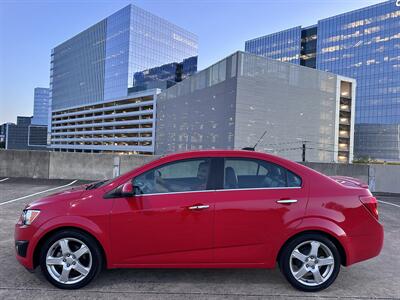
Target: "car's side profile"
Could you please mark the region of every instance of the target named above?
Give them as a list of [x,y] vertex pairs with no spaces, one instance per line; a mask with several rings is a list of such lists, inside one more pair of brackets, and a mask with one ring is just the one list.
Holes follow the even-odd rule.
[[328,287],[336,278],[342,265],[347,266],[376,256],[380,253],[383,242],[383,226],[378,222],[377,202],[366,186],[354,179],[342,177],[330,178],[299,164],[271,155],[252,151],[212,150],[186,152],[163,157],[112,180],[83,186],[41,199],[27,206],[15,227],[16,255],[20,263],[30,270],[39,266],[48,280],[59,288],[79,288],[89,283],[103,267],[110,268],[275,268],[276,262],[287,279],[294,287],[306,291],[317,291]]

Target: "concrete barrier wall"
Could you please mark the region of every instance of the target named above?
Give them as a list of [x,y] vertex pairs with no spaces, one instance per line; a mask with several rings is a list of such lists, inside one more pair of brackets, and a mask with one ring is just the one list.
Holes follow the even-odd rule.
[[123,174],[134,169],[147,163],[160,157],[160,156],[137,155],[136,155],[124,155],[120,157],[120,174]]
[[377,165],[373,164],[369,166],[369,185],[371,190],[375,192],[390,193],[400,193],[400,166],[396,165]]
[[127,172],[144,164],[158,158],[160,156],[134,155],[125,155],[94,153],[51,152],[43,151],[8,150],[0,150],[0,177],[22,177],[52,179],[70,179],[97,180],[108,179]]
[[[111,178],[129,171],[155,159],[160,156],[134,155],[102,154],[59,152],[33,151],[16,150],[0,150],[0,177],[26,177],[35,178],[68,179],[98,180]],[[331,163],[312,163],[308,162],[304,164],[326,175],[337,175],[355,177],[369,184],[371,191],[377,192],[396,193],[400,193],[400,166],[396,165],[337,164]]]
[[159,157],[158,156],[138,155],[127,155],[105,154],[97,154],[62,152],[51,152],[50,157],[49,178],[54,179],[75,179],[96,180],[109,179],[125,173],[145,164]]
[[50,152],[40,151],[11,150],[0,150],[0,176],[5,177],[19,177],[42,178],[49,178],[49,172]]
[[113,164],[115,155],[109,154],[97,154],[62,152],[50,152],[49,179],[74,179],[99,180],[113,178]]
[[[306,162],[305,165],[319,172],[329,176],[332,176],[336,175],[353,177],[358,179],[366,183],[370,182],[369,181],[369,165],[365,164],[346,164],[324,163],[318,163]],[[399,168],[400,171],[400,165]]]

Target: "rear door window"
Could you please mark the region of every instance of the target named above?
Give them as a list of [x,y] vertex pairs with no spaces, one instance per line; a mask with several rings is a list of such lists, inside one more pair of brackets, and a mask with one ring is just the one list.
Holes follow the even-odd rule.
[[225,158],[224,173],[224,189],[236,189],[259,188],[268,188],[301,187],[302,182],[300,177],[283,167],[276,164],[261,160],[241,158]]

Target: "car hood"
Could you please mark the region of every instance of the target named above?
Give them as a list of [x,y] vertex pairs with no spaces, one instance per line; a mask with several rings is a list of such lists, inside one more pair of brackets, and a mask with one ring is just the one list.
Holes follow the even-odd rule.
[[86,190],[87,185],[83,185],[79,186],[64,190],[44,197],[34,201],[32,203],[28,204],[27,208],[37,208],[44,205],[57,202],[65,201],[69,201],[71,200],[80,198],[82,195]]
[[356,178],[344,176],[328,176],[337,182],[345,186],[354,187],[368,188],[368,184]]

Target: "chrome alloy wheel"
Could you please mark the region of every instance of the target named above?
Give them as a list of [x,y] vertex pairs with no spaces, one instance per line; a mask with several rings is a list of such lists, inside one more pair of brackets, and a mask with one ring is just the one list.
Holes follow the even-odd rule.
[[302,284],[309,286],[317,286],[327,281],[331,276],[334,270],[335,260],[331,250],[322,242],[313,240],[309,240],[301,243],[292,251],[289,264],[291,272],[295,279]]
[[90,250],[85,243],[75,238],[63,238],[52,244],[46,255],[46,266],[49,274],[58,282],[65,284],[73,284],[82,281],[90,272],[92,265],[92,255]]

